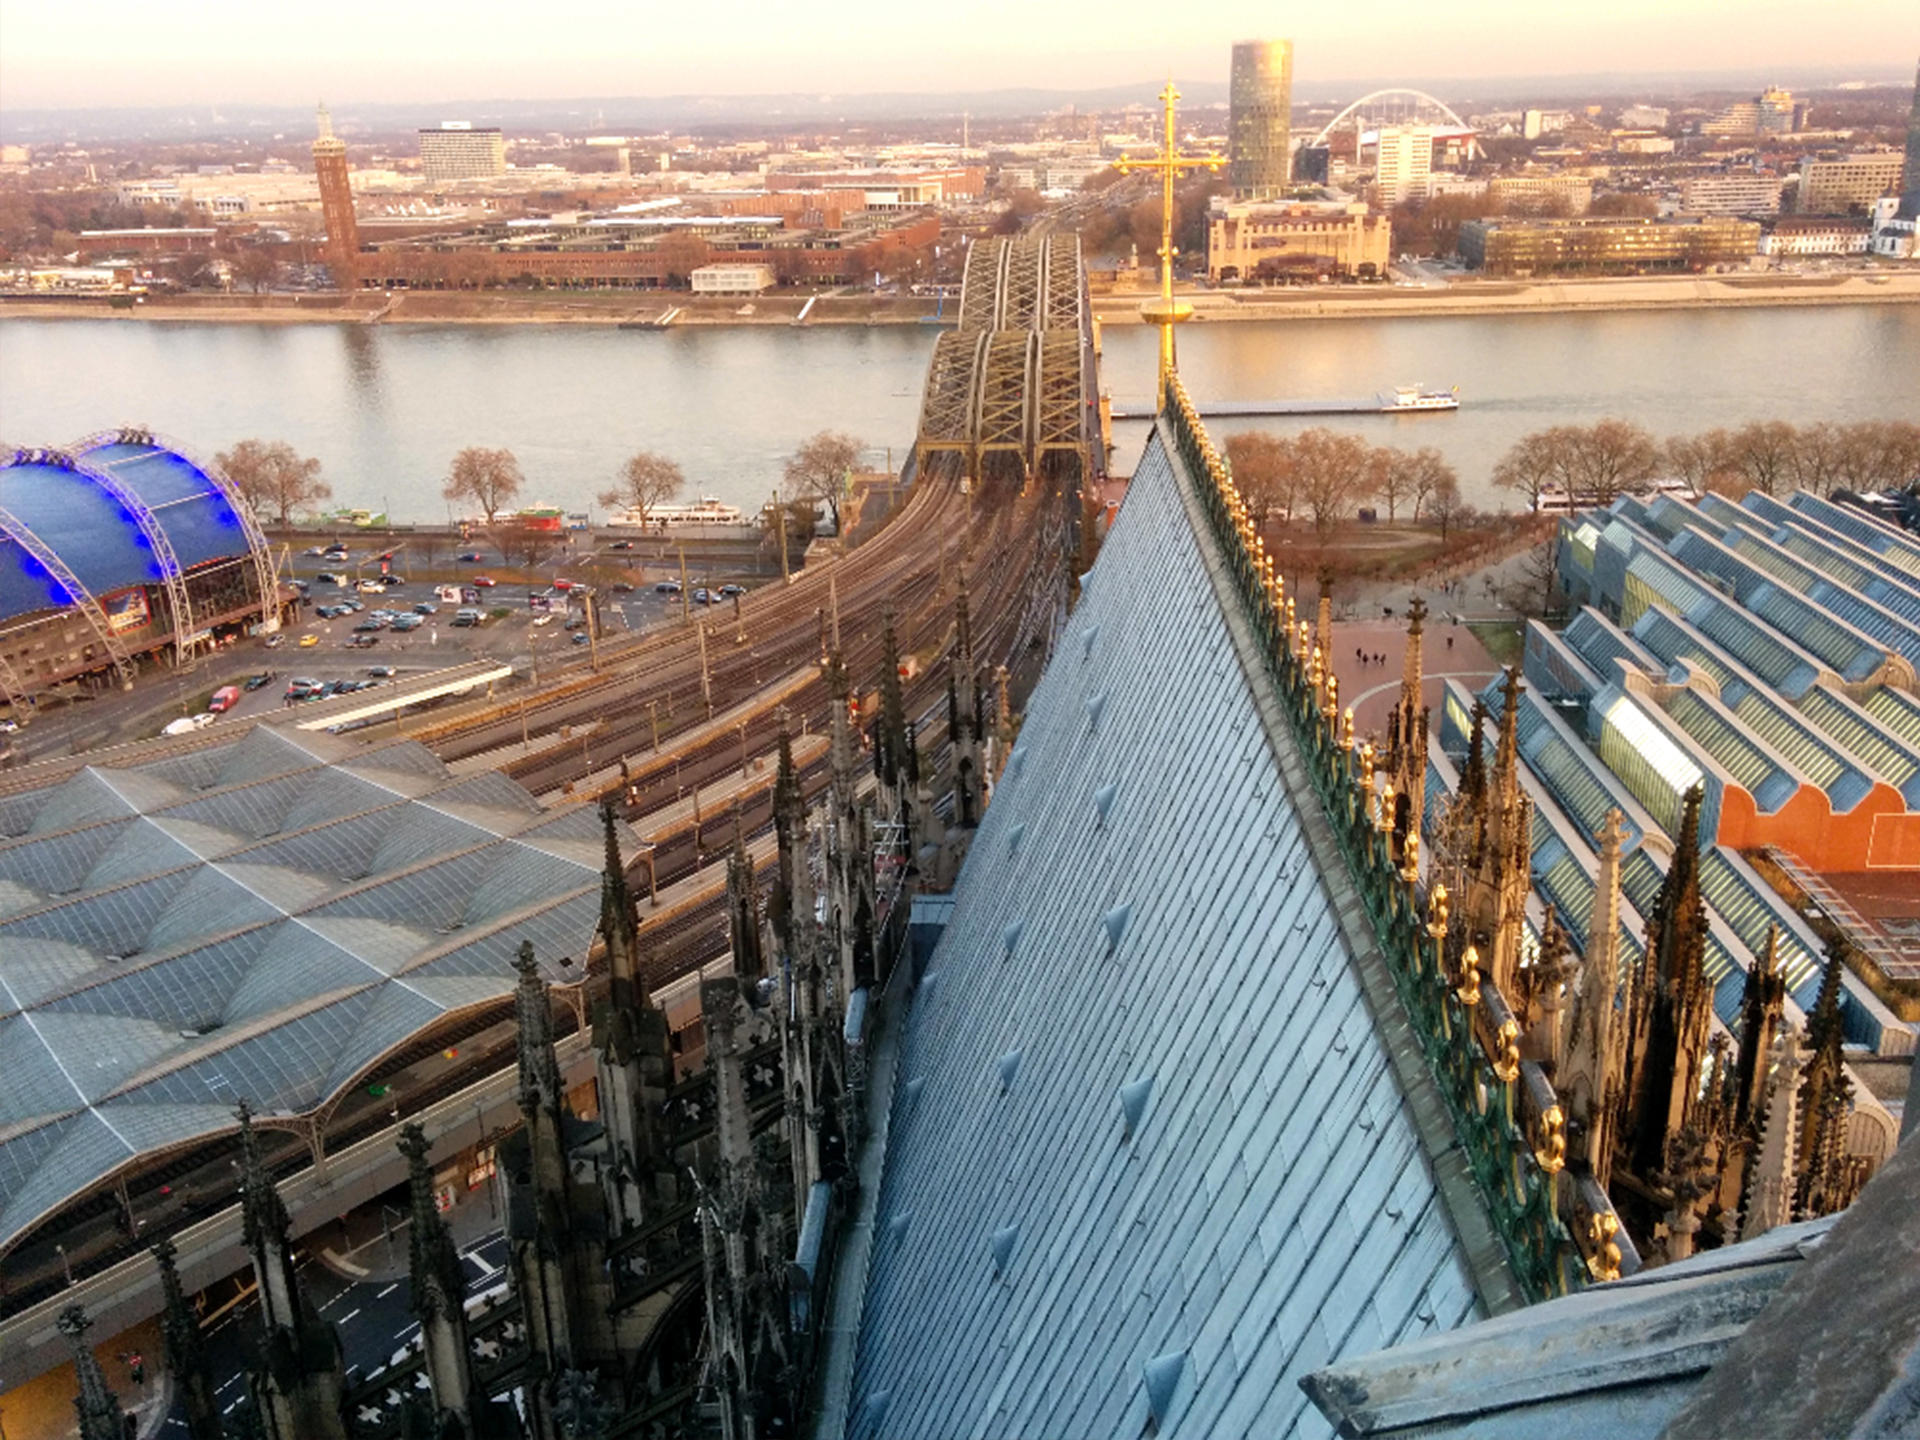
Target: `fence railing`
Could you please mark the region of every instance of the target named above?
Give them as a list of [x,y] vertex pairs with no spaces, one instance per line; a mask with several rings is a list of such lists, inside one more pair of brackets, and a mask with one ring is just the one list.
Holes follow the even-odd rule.
[[1566,1171],[1563,1119],[1550,1083],[1536,1065],[1518,1058],[1509,1008],[1483,975],[1449,973],[1444,890],[1424,891],[1414,863],[1396,864],[1392,853],[1391,812],[1375,801],[1370,768],[1354,749],[1351,709],[1341,716],[1328,658],[1317,655],[1308,618],[1297,615],[1222,457],[1212,444],[1178,377],[1174,377],[1162,412],[1232,573],[1235,589],[1393,981],[1440,1091],[1467,1160],[1522,1291],[1533,1301],[1618,1275],[1617,1220],[1598,1187],[1578,1185]]

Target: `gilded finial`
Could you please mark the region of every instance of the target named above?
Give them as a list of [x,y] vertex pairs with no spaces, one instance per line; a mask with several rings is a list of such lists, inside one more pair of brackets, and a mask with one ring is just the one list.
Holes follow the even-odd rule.
[[1461,1004],[1470,1008],[1478,1005],[1481,997],[1480,990],[1479,958],[1476,946],[1469,945],[1461,959],[1462,973],[1454,992]]
[[1350,706],[1344,710],[1342,719],[1340,744],[1343,750],[1351,751],[1354,745],[1355,731],[1354,709]]
[[1400,877],[1410,886],[1417,884],[1419,876],[1418,862],[1420,845],[1418,827],[1410,827],[1406,838]]
[[1395,802],[1395,788],[1389,779],[1381,789],[1376,821],[1376,828],[1383,834],[1391,832]]
[[1427,912],[1428,916],[1427,933],[1436,940],[1443,940],[1448,932],[1450,905],[1448,892],[1444,884],[1436,882],[1429,891]]

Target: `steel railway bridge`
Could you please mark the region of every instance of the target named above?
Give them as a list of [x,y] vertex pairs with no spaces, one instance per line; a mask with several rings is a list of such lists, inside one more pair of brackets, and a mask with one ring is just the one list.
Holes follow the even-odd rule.
[[969,488],[1005,484],[1023,490],[1037,478],[1077,485],[1090,480],[1104,451],[1098,432],[1096,360],[1078,236],[1049,236],[975,241],[966,264],[957,328],[941,336],[930,363],[921,410],[915,463],[923,475],[950,466]]

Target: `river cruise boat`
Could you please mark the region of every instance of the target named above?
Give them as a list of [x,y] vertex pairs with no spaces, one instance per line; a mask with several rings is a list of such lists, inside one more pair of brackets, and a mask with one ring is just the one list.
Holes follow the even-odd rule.
[[[1603,500],[1594,492],[1569,492],[1559,485],[1549,484],[1542,488],[1534,504],[1535,514],[1567,514],[1579,511],[1604,508]],[[1644,499],[1664,496],[1684,500],[1694,500],[1699,498],[1693,487],[1683,480],[1668,478],[1655,481],[1650,485],[1623,490],[1621,494],[1631,494]]]
[[1445,391],[1431,391],[1422,389],[1418,384],[1396,386],[1390,391],[1384,391],[1378,396],[1382,413],[1401,413],[1419,411],[1451,411],[1459,408],[1458,387]]
[[748,522],[739,506],[727,504],[715,496],[703,496],[693,504],[667,504],[652,506],[644,514],[636,508],[612,512],[607,523],[611,528],[647,528],[664,531],[681,530],[702,530],[720,526],[738,526]]

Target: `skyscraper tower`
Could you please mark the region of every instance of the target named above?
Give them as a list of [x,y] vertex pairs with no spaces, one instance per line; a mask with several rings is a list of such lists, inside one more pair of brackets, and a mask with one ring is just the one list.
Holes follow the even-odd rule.
[[313,146],[313,156],[327,238],[327,262],[337,290],[349,291],[357,288],[359,244],[344,143],[333,135],[330,114],[322,104],[317,111],[318,136]]
[[1274,197],[1284,191],[1290,179],[1290,130],[1292,43],[1289,39],[1239,42],[1232,47],[1229,131],[1229,178],[1237,197],[1257,199]]
[[1900,213],[1903,218],[1920,218],[1920,63],[1917,63],[1915,84],[1908,121],[1905,151],[1904,174],[1901,188],[1903,197]]

